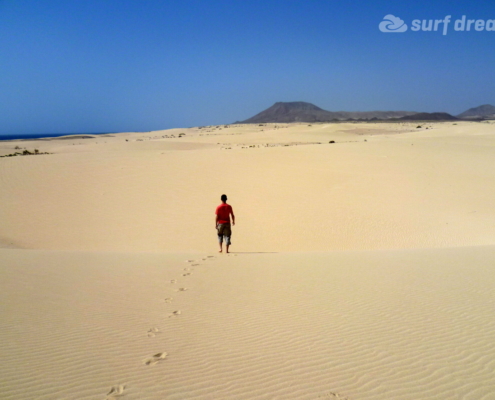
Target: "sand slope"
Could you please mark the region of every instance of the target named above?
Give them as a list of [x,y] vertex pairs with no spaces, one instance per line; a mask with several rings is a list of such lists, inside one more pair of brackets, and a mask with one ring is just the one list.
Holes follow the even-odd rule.
[[0,159],[0,198],[0,240],[24,248],[108,251],[206,251],[215,245],[214,210],[222,193],[227,193],[238,218],[234,241],[237,251],[311,251],[441,247],[495,244],[495,155],[495,124],[463,122],[456,126],[451,123],[428,124],[432,129],[415,129],[416,124],[331,124],[272,127],[244,126],[219,129],[190,129],[184,138],[175,137],[181,130],[144,134],[124,134],[96,140],[61,140],[41,141],[41,149],[55,154]]
[[315,399],[322,398],[381,399],[491,399],[495,390],[495,321],[493,317],[495,277],[494,273],[495,247],[451,249],[318,253],[246,253],[228,256],[201,253],[142,254],[94,253],[1,250],[0,289],[2,312],[0,335],[0,392],[3,399],[31,398],[44,399],[104,399],[112,387],[123,386],[124,399]]

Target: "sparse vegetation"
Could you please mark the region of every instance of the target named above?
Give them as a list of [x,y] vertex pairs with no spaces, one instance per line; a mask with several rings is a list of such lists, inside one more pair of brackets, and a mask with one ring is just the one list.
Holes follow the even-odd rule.
[[[21,154],[21,152],[17,152],[9,154],[2,156],[0,156],[1,158],[6,157],[25,156],[30,155],[34,155],[49,154],[51,153],[45,152],[39,152],[39,150],[38,149],[34,149],[33,152],[28,151],[30,150],[25,149]],[[16,145],[15,149],[20,149],[20,147]]]

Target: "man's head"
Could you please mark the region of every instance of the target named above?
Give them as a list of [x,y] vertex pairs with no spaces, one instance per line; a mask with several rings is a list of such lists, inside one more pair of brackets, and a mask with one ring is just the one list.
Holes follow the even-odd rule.
[[227,201],[227,197],[224,193],[221,197],[221,201],[225,203]]

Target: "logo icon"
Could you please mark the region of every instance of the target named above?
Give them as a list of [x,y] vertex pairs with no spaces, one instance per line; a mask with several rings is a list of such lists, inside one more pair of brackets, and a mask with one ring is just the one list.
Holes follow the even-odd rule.
[[404,21],[399,18],[391,14],[389,14],[385,16],[383,21],[379,24],[379,28],[381,32],[389,33],[396,32],[403,32],[407,31],[408,27],[404,22]]

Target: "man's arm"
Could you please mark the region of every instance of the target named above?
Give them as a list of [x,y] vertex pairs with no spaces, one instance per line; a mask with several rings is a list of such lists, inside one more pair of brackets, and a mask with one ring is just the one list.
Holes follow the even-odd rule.
[[216,213],[215,220],[215,229],[217,229],[218,223],[218,216]]
[[235,224],[235,217],[232,207],[231,209],[231,213],[233,224],[234,226]]

